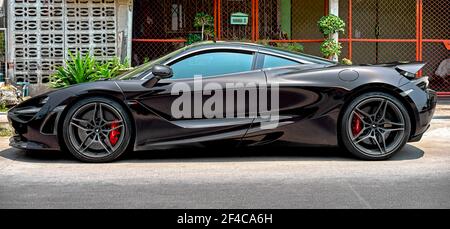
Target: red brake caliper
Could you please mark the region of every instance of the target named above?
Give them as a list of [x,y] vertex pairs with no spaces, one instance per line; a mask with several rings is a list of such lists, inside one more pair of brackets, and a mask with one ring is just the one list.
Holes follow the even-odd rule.
[[113,121],[111,124],[111,129],[114,129],[110,132],[109,136],[109,140],[112,146],[115,146],[119,138],[120,134],[119,128],[116,127],[118,127],[118,123],[117,121]]
[[362,130],[362,122],[358,115],[354,115],[353,117],[352,124],[352,132],[353,136],[357,136]]

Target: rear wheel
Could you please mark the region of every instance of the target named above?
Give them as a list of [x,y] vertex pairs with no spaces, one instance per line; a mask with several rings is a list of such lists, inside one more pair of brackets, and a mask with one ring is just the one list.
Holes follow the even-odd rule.
[[371,160],[383,160],[391,157],[405,146],[409,138],[411,127],[410,119],[407,111],[403,104],[396,98],[386,93],[377,92],[364,94],[355,99],[347,108],[343,117],[341,125],[341,131],[342,141],[349,152],[362,159]]
[[125,152],[128,147],[131,137],[131,125],[129,117],[120,104],[110,99],[99,97],[94,97],[77,102],[68,112],[65,118],[62,131],[64,142],[71,153],[80,160],[86,162],[109,162],[116,159]]

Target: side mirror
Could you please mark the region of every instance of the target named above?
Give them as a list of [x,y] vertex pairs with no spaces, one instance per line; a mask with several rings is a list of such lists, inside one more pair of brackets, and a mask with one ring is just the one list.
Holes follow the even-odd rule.
[[152,77],[144,82],[143,85],[144,87],[151,88],[158,83],[159,80],[163,79],[167,79],[172,77],[173,76],[173,72],[171,68],[169,66],[163,65],[156,65],[151,68],[152,75],[155,77]]
[[151,69],[153,75],[157,78],[160,79],[167,79],[172,77],[173,76],[173,72],[171,68],[169,66],[163,65],[155,65],[154,67],[153,65],[152,71]]

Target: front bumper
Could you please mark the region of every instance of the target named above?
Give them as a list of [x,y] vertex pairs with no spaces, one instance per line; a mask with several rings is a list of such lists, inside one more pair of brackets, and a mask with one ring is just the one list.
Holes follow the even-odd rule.
[[21,136],[17,135],[12,137],[11,137],[9,141],[10,141],[9,145],[12,147],[19,149],[26,150],[46,150],[44,151],[51,150],[59,150],[59,148],[50,148],[52,147],[45,144],[37,142],[29,141],[22,138]]
[[27,150],[60,150],[59,141],[57,134],[57,130],[59,119],[65,107],[58,107],[47,113],[45,106],[41,109],[37,109],[35,114],[31,114],[29,113],[25,116],[21,114],[19,109],[13,109],[8,112],[8,119],[10,124],[14,130],[14,136],[10,138],[10,146],[16,148]]

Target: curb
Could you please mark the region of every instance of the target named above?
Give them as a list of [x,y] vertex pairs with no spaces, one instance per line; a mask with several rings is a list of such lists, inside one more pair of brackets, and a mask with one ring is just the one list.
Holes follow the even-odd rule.
[[434,115],[433,120],[449,120],[450,118],[450,116],[435,116]]
[[6,116],[6,112],[0,112],[0,128],[8,128],[8,129],[10,128],[8,120]]
[[6,122],[7,124],[8,120],[6,115],[8,114],[5,112],[0,112],[0,123],[2,123]]

